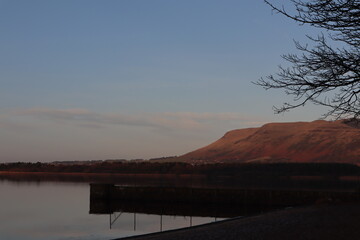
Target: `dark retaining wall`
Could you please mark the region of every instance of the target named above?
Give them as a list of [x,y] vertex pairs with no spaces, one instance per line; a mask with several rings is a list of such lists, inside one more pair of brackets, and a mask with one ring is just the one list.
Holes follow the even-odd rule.
[[358,191],[322,191],[290,190],[245,189],[226,189],[204,188],[159,187],[139,187],[141,186],[131,187],[117,186],[109,184],[90,184],[90,198],[93,199],[119,200],[128,201],[165,202],[192,203],[223,204],[235,204],[258,205],[287,206],[310,204],[327,201],[360,201],[360,195]]

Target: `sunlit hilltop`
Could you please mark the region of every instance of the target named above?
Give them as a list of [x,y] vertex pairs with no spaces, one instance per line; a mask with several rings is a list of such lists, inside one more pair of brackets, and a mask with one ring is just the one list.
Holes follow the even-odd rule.
[[251,128],[235,130],[227,132],[224,136],[215,142],[207,146],[186,154],[178,158],[184,161],[199,162],[227,162],[231,161],[246,162],[336,162],[360,164],[360,128],[358,122],[348,120],[336,121],[318,121],[310,122],[274,123],[266,124],[259,128]]

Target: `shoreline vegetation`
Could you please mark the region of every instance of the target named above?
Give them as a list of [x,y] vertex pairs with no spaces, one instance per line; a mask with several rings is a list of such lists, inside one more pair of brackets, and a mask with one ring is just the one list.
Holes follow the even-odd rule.
[[225,163],[203,164],[196,164],[181,162],[154,162],[148,161],[132,162],[116,161],[112,162],[102,161],[103,162],[71,163],[60,163],[56,162],[48,163],[35,162],[37,163],[26,162],[4,163],[0,164],[0,172],[24,172],[59,173],[98,173],[121,174],[180,174],[203,175],[223,175],[230,176],[249,175],[264,174],[269,175],[298,176],[333,176],[360,175],[360,167],[356,165],[347,163],[280,163]]
[[360,166],[344,163],[223,163],[194,165],[189,163],[175,162],[164,162],[164,163],[144,161],[142,162],[100,162],[84,164],[34,163],[22,163],[24,162],[0,164],[0,180],[21,181],[60,181],[73,182],[104,183],[143,186],[201,187],[252,189],[275,189],[316,190],[351,191],[358,191],[360,187]]

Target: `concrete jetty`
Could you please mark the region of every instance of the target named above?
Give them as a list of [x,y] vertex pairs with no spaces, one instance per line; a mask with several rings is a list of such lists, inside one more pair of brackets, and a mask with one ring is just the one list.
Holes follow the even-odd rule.
[[90,184],[90,199],[96,199],[119,200],[128,201],[151,202],[164,202],[220,204],[264,205],[279,206],[290,206],[307,205],[322,202],[336,202],[334,201],[348,202],[359,201],[360,195],[358,191],[331,191],[309,190],[281,190],[259,189],[228,189],[206,188],[163,187],[133,186],[118,186],[111,184]]

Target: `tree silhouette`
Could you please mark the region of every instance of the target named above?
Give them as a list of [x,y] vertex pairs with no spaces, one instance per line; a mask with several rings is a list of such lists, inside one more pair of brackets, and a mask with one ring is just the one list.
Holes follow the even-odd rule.
[[315,0],[311,1],[297,0],[290,0],[294,8],[293,14],[283,7],[278,7],[266,0],[264,2],[270,6],[274,12],[281,14],[295,21],[301,25],[308,25],[324,30],[317,37],[307,36],[311,45],[307,44],[302,44],[295,40],[295,48],[301,51],[301,55],[291,54],[281,56],[287,61],[291,63],[291,67],[285,68],[280,66],[277,74],[268,76],[254,83],[268,89],[279,88],[285,90],[285,93],[294,97],[294,103],[285,103],[280,107],[274,107],[276,113],[281,113],[304,105],[309,102],[320,105],[327,106],[329,110],[324,115],[325,118],[331,116],[337,118],[358,118],[360,114],[360,0]]

